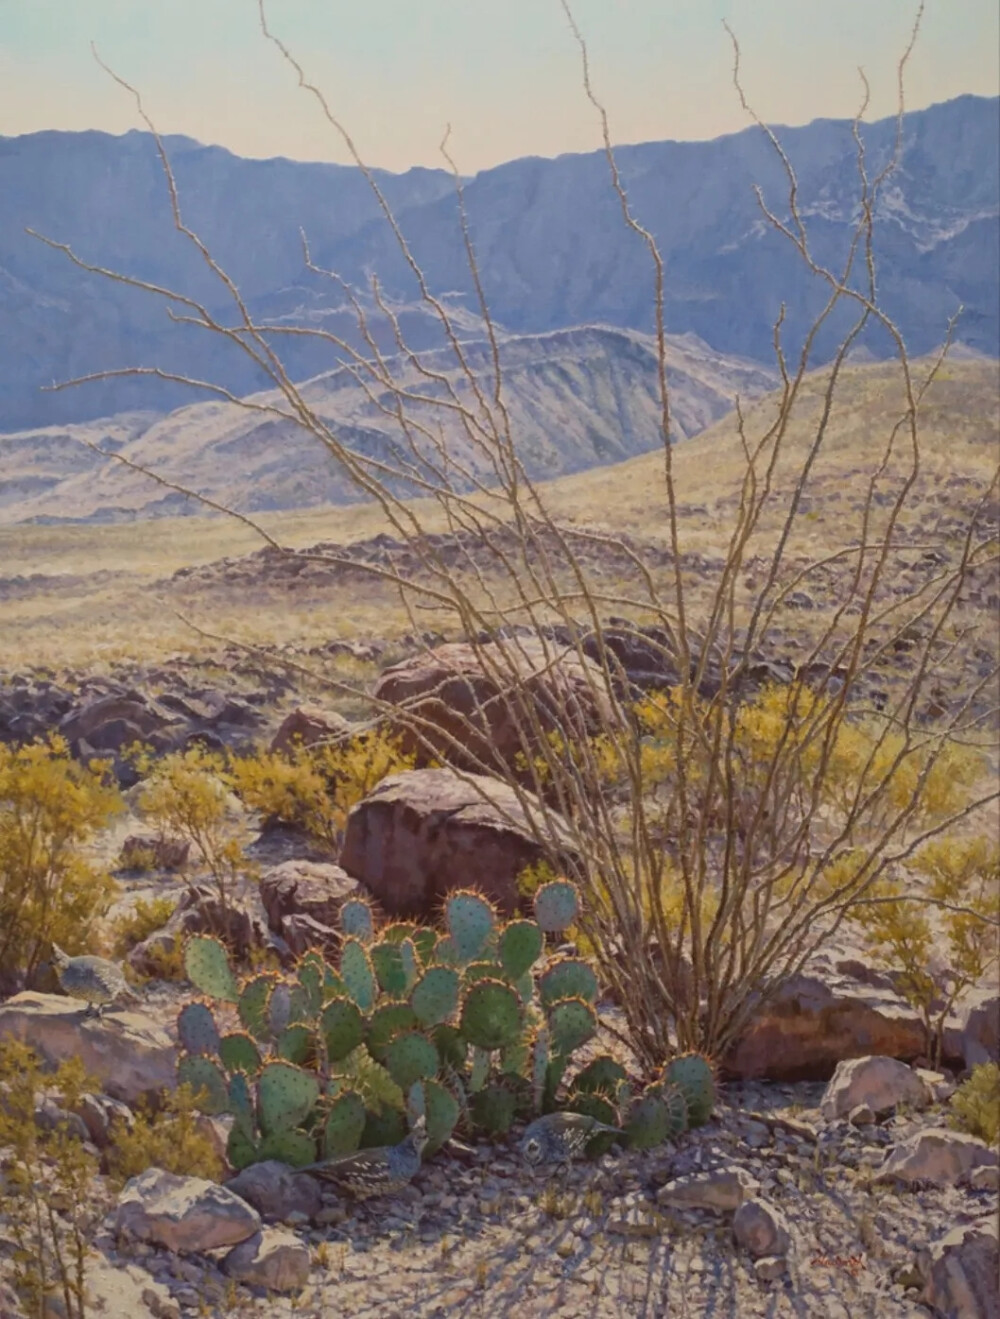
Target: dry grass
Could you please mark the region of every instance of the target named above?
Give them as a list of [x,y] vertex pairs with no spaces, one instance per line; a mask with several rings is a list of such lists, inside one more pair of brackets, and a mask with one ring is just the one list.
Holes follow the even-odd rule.
[[[122,659],[159,659],[179,650],[206,655],[214,646],[185,623],[247,643],[313,645],[335,638],[394,637],[413,627],[392,588],[376,581],[322,579],[289,586],[260,579],[235,586],[225,581],[168,582],[175,571],[250,554],[261,545],[252,527],[226,517],[194,517],[112,525],[23,526],[0,529],[0,665],[13,669],[31,664],[101,666]],[[992,478],[997,458],[998,363],[975,360],[947,362],[927,392],[921,416],[921,474],[902,521],[913,547],[927,540],[945,545],[961,532],[964,515]],[[823,450],[813,472],[786,556],[791,569],[856,539],[867,488],[887,435],[904,408],[898,363],[852,367],[844,373]],[[675,451],[674,476],[682,519],[682,550],[693,559],[686,576],[697,597],[712,590],[714,560],[724,557],[746,464],[734,413]],[[552,515],[572,526],[623,533],[649,545],[655,576],[665,585],[665,566],[655,563],[666,536],[662,453],[652,453],[621,464],[555,480],[543,488]],[[299,550],[323,541],[349,545],[388,530],[380,509],[372,504],[260,515],[259,524],[284,545]],[[762,554],[773,544],[789,489],[816,425],[825,371],[807,380],[775,481],[777,496],[763,518],[750,551]],[[761,433],[775,412],[773,395],[750,406],[744,424],[749,441]],[[909,462],[904,452],[879,482],[879,492],[894,493]],[[442,514],[429,500],[416,505],[426,530],[443,529]],[[621,565],[610,561],[603,567],[609,589],[622,588]],[[422,623],[432,629],[441,621],[429,612]]]

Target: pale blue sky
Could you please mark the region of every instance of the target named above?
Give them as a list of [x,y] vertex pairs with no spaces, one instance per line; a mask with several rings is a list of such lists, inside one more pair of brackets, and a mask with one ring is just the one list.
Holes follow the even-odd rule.
[[[598,146],[597,125],[580,87],[578,54],[557,0],[268,0],[269,21],[324,89],[370,163],[393,169],[441,164],[436,148],[448,120],[459,166],[466,174],[517,156],[591,150]],[[139,124],[132,104],[89,57],[92,39],[110,65],[141,88],[157,126],[250,155],[345,161],[343,148],[257,27],[257,0],[0,0],[0,135],[50,128],[124,131]],[[910,0],[575,0],[574,10],[591,48],[594,80],[609,109],[616,141],[706,138],[747,125],[730,81],[731,49],[721,21],[726,17],[742,40],[746,86],[759,112],[772,123],[793,123],[852,114],[858,99],[857,64],[864,64],[873,86],[871,119],[894,112],[895,68],[917,8]],[[995,96],[1000,88],[1000,22],[996,0],[927,0],[924,26],[908,73],[908,106],[915,109],[966,92]]]

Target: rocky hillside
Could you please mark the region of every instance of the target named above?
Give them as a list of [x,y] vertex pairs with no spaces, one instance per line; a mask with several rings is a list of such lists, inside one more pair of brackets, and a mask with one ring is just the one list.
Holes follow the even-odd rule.
[[[82,441],[87,440],[204,495],[244,511],[303,507],[354,500],[358,493],[316,439],[291,422],[221,402],[196,403],[160,419],[132,413],[93,424],[49,428],[0,436],[0,523],[64,519],[108,521],[199,511],[200,506],[113,459],[103,458]],[[536,478],[553,477],[619,461],[654,449],[660,443],[657,362],[652,339],[636,332],[587,327],[539,336],[510,337],[503,342],[501,359],[513,432],[528,471]],[[730,410],[736,393],[744,398],[760,394],[774,382],[774,374],[751,362],[721,356],[691,335],[671,340],[669,352],[675,439],[690,437]],[[357,452],[394,464],[399,428],[346,367],[310,380],[303,391],[311,406]],[[450,454],[485,475],[485,458],[471,448],[457,416],[427,407],[423,416],[429,425],[442,425]],[[450,352],[429,356],[428,363],[446,374],[459,397],[471,397]],[[490,370],[489,348],[481,341],[468,346],[469,363],[481,378]],[[435,390],[411,370],[405,380],[425,394]],[[284,401],[274,392],[253,401],[285,409]]]
[[[201,299],[214,312],[226,307],[225,293],[195,252],[171,227],[165,184],[148,134],[48,133],[0,139],[0,428],[8,430],[84,420],[130,410],[181,406],[187,399],[178,387],[143,376],[61,393],[39,393],[55,379],[126,365],[152,365],[216,380],[242,395],[264,384],[244,355],[168,318],[164,301],[72,268],[65,257],[24,234],[26,225],[74,247],[81,257]],[[656,142],[621,148],[618,162],[635,208],[662,246],[669,274],[668,327],[674,334],[694,333],[724,353],[771,361],[771,327],[780,305],[786,305],[786,340],[793,347],[825,298],[825,286],[807,275],[787,244],[762,221],[752,185],[783,215],[788,187],[761,130],[753,128],[706,143]],[[305,270],[299,230],[308,235],[316,261],[363,288],[374,270],[399,307],[416,347],[436,344],[436,327],[415,304],[412,280],[357,170],[328,165],[246,160],[183,138],[167,139],[186,217],[238,282],[255,315],[276,326],[316,325],[350,335],[351,316],[337,283]],[[601,152],[512,161],[467,181],[466,200],[491,312],[509,332],[524,334],[598,322],[649,332],[652,327],[649,262],[643,245],[623,227]],[[902,165],[882,193],[876,221],[881,296],[915,354],[941,343],[949,316],[963,304],[957,338],[990,355],[998,352],[997,101],[967,96],[906,116]],[[828,120],[778,132],[800,177],[800,199],[818,259],[838,264],[847,249],[858,184],[850,124]],[[481,334],[458,230],[452,181],[444,171],[415,169],[403,175],[377,175],[436,291],[449,294],[468,336]],[[285,337],[280,341],[293,376],[302,380],[332,366],[328,347]],[[896,125],[887,119],[865,127],[870,172],[887,158]],[[833,320],[817,343],[817,361],[827,357],[843,326]],[[886,347],[873,331],[867,347],[878,356]]]

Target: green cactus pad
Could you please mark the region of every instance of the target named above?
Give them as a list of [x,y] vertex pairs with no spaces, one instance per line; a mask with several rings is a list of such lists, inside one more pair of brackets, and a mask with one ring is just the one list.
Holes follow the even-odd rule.
[[262,1131],[266,1134],[290,1130],[305,1120],[315,1107],[319,1096],[319,1083],[315,1075],[284,1061],[270,1062],[262,1068],[257,1082],[259,1119]]
[[195,935],[189,938],[185,947],[184,956],[185,972],[190,982],[201,992],[214,999],[235,1003],[239,997],[239,989],[229,963],[227,951],[220,941],[210,936]]
[[608,1098],[601,1094],[591,1093],[583,1093],[575,1091],[567,1098],[564,1106],[568,1111],[585,1114],[594,1118],[598,1121],[611,1126],[618,1126],[619,1116],[614,1105]]
[[267,1008],[272,990],[277,981],[277,976],[272,973],[265,973],[252,978],[245,983],[239,996],[238,1013],[242,1025],[257,1041],[264,1041],[271,1037]]
[[268,1000],[267,1012],[268,1028],[272,1038],[277,1038],[293,1020],[292,1009],[293,1005],[291,986],[279,978],[274,985]]
[[276,1160],[294,1167],[303,1167],[315,1161],[316,1157],[316,1144],[314,1138],[302,1130],[281,1130],[262,1137],[258,1151],[259,1161]]
[[421,1023],[428,1026],[443,1022],[456,1014],[459,998],[459,975],[453,967],[433,966],[426,971],[411,992],[410,1003],[414,1012]]
[[659,1086],[659,1095],[666,1108],[668,1116],[668,1140],[677,1140],[690,1126],[690,1114],[687,1098],[680,1086],[670,1083]]
[[425,1036],[415,1031],[397,1036],[386,1048],[385,1065],[393,1079],[404,1091],[417,1081],[434,1077],[440,1065],[440,1059],[434,1044]]
[[382,928],[379,933],[379,941],[400,944],[405,940],[412,937],[418,930],[417,926],[408,922],[395,922]]
[[537,890],[534,900],[534,913],[538,924],[545,933],[560,933],[567,929],[579,916],[579,897],[577,887],[569,881],[560,879],[544,884]]
[[403,970],[405,977],[406,993],[410,992],[420,976],[423,969],[416,946],[411,939],[406,939],[400,945],[400,952]]
[[355,1091],[346,1091],[334,1100],[324,1126],[323,1146],[324,1158],[330,1158],[352,1153],[359,1148],[366,1123],[366,1110],[361,1096]]
[[240,1128],[249,1141],[253,1142],[256,1134],[256,1127],[251,1089],[246,1076],[240,1071],[230,1077],[228,1085],[228,1109],[233,1115],[236,1126]]
[[522,1006],[516,991],[504,982],[496,979],[481,979],[471,986],[466,993],[461,1008],[460,1027],[462,1035],[475,1046],[491,1050],[507,1047],[516,1041],[522,1029]]
[[219,1049],[219,1054],[224,1067],[231,1073],[238,1072],[253,1076],[257,1074],[262,1062],[260,1051],[250,1035],[243,1032],[234,1032],[221,1037]]
[[439,941],[439,934],[431,927],[419,927],[411,934],[410,938],[416,950],[418,959],[422,967],[428,967],[436,958],[436,947]]
[[407,1125],[403,1113],[397,1109],[387,1108],[378,1113],[369,1110],[366,1114],[365,1125],[361,1140],[361,1148],[371,1148],[396,1144],[403,1140],[407,1133]]
[[529,971],[541,954],[544,944],[544,935],[536,922],[527,920],[509,922],[500,935],[498,949],[499,959],[505,976],[512,981],[517,981]]
[[422,1106],[427,1128],[428,1142],[423,1157],[435,1154],[452,1135],[460,1116],[460,1107],[453,1094],[443,1085],[431,1078],[415,1084],[411,1091],[408,1107],[412,1113],[419,1110],[420,1102],[414,1092],[419,1091],[422,1098]]
[[443,1024],[434,1028],[431,1034],[443,1065],[456,1070],[464,1067],[467,1059],[468,1049],[468,1042],[456,1027],[447,1024]]
[[551,1048],[550,1035],[546,1026],[538,1030],[532,1046],[531,1074],[532,1092],[532,1103],[535,1111],[539,1113],[543,1110],[551,1057]]
[[476,1093],[484,1088],[489,1076],[491,1064],[491,1055],[489,1050],[473,1047],[472,1060],[469,1076],[469,1093]]
[[407,979],[403,964],[400,943],[378,942],[369,946],[369,954],[379,985],[384,992],[394,998],[403,998],[407,991]]
[[628,1079],[624,1066],[606,1054],[594,1059],[578,1073],[573,1082],[574,1091],[578,1094],[603,1095],[613,1100],[619,1092],[621,1087]]
[[[293,1021],[307,1021],[314,1020],[318,1014],[323,1002],[323,967],[316,954],[308,953],[299,964],[297,972],[298,988],[300,992],[297,1003],[293,1007]],[[302,1010],[296,1010],[300,1003]]]
[[703,1125],[711,1118],[715,1101],[715,1082],[713,1066],[707,1058],[697,1052],[677,1056],[670,1061],[663,1070],[662,1079],[679,1087],[684,1094],[688,1110],[688,1125],[693,1128]]
[[507,1135],[517,1116],[518,1102],[517,1097],[512,1089],[501,1083],[493,1083],[473,1095],[470,1102],[470,1115],[476,1127],[493,1137]]
[[454,942],[459,958],[465,962],[471,961],[484,951],[487,941],[496,928],[496,913],[491,903],[480,894],[470,890],[459,890],[449,895],[445,905],[445,918],[450,937]]
[[592,1005],[581,998],[566,998],[552,1004],[546,1012],[554,1053],[569,1056],[594,1036],[598,1026],[596,1013]]
[[[298,965],[298,979],[304,990],[313,996],[314,972],[319,978],[319,1007],[333,996],[346,994],[346,989],[341,979],[319,951],[311,950],[304,953]],[[318,1006],[310,1011],[310,1019],[313,1019],[318,1011]]]
[[340,973],[351,997],[364,1014],[371,1011],[376,1001],[377,989],[375,974],[367,950],[361,942],[354,938],[348,938],[344,942],[341,952]]
[[218,1115],[228,1110],[228,1091],[225,1077],[217,1063],[213,1060],[201,1055],[189,1055],[181,1058],[177,1068],[177,1080],[180,1085],[189,1085],[197,1097],[197,1106],[202,1113],[209,1115]]
[[670,1137],[671,1119],[667,1105],[658,1094],[647,1092],[634,1103],[625,1126],[629,1148],[640,1149],[652,1148],[661,1144]]
[[365,1035],[365,1041],[368,1052],[375,1061],[384,1064],[388,1047],[392,1040],[401,1034],[414,1030],[419,1024],[416,1014],[410,1004],[403,1002],[388,1002],[380,1006],[371,1016]]
[[185,1005],[178,1015],[177,1022],[178,1038],[185,1051],[192,1055],[217,1055],[219,1051],[220,1037],[213,1013],[205,1003],[193,1002]]
[[239,1126],[235,1125],[231,1128],[227,1140],[226,1157],[229,1164],[236,1173],[261,1160],[256,1142]]
[[332,1064],[342,1060],[362,1043],[365,1029],[360,1009],[351,998],[332,998],[323,1009],[320,1018],[320,1029],[325,1045],[328,1059]]
[[339,916],[341,929],[345,937],[353,937],[364,943],[372,942],[374,935],[374,919],[372,910],[369,904],[361,899],[351,898],[342,905]]
[[298,1022],[288,1026],[276,1040],[276,1056],[300,1066],[315,1064],[317,1056],[315,1031],[304,1023]]
[[462,984],[466,989],[478,981],[484,979],[497,979],[500,969],[496,963],[489,961],[476,961],[465,966],[462,976]]
[[538,979],[538,992],[543,1006],[548,1007],[559,1000],[574,997],[579,998],[596,1005],[598,994],[598,981],[593,969],[587,962],[573,958],[563,958],[553,962]]
[[520,1038],[513,1044],[502,1050],[500,1065],[501,1072],[506,1074],[526,1076],[531,1066],[532,1054],[532,1042],[530,1036],[523,1033]]
[[434,951],[434,963],[462,969],[463,961],[459,954],[458,947],[454,939],[449,936],[445,936],[438,939]]

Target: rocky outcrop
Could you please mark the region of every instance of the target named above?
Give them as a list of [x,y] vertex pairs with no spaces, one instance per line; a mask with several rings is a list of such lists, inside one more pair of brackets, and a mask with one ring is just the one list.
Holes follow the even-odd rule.
[[320,927],[336,930],[343,902],[358,891],[358,881],[336,864],[293,859],[275,866],[262,876],[259,889],[260,896],[271,930],[285,937],[287,923],[297,917],[306,917]]
[[[476,647],[463,643],[450,643],[408,658],[384,671],[375,686],[374,698],[400,708],[421,722],[419,732],[433,747],[438,758],[471,772],[516,768],[518,757],[538,749],[533,720],[544,735],[558,728],[566,736],[591,734],[616,717],[601,670],[572,651],[534,637],[520,637]],[[426,765],[429,753],[403,721],[397,721],[402,741]]]
[[933,1128],[921,1131],[894,1146],[878,1173],[877,1180],[913,1184],[929,1183],[939,1186],[951,1185],[968,1180],[973,1171],[981,1167],[997,1167],[998,1153],[980,1139],[964,1132]]
[[33,1048],[51,1067],[76,1057],[110,1097],[132,1104],[141,1097],[175,1087],[176,1050],[170,1036],[155,1020],[139,1011],[107,1011],[100,1017],[87,1017],[79,1000],[25,991],[0,1004],[0,1037],[8,1035]]
[[920,1254],[917,1267],[925,1281],[920,1300],[943,1319],[1000,1319],[1000,1292],[997,1281],[1000,1270],[1000,1249],[996,1215],[988,1215],[972,1223],[957,1226]]
[[[388,777],[349,813],[341,864],[348,873],[360,880],[389,914],[432,918],[445,895],[456,888],[475,887],[487,895],[507,914],[518,907],[517,878],[522,869],[545,858],[545,851],[535,836],[515,791],[499,781],[479,775],[462,776],[448,769],[422,769]],[[550,832],[565,861],[574,853],[567,825],[549,811]],[[542,808],[533,797],[528,800],[537,808],[536,820],[541,826]]]
[[350,735],[351,727],[349,721],[336,712],[309,705],[301,705],[286,715],[271,741],[269,749],[272,753],[286,753],[298,745],[308,747],[322,741]]

